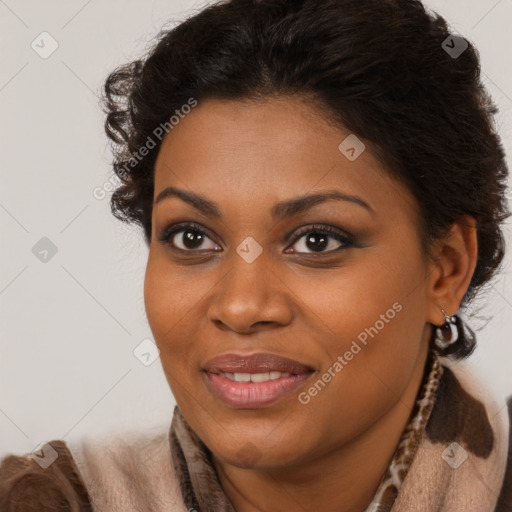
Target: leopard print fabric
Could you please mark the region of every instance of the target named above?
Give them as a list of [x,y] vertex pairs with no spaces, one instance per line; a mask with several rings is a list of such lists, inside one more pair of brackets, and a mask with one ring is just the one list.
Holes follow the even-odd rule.
[[429,418],[435,402],[439,381],[443,372],[443,368],[436,355],[432,353],[429,359],[429,368],[425,375],[424,381],[414,407],[411,413],[411,418],[402,435],[392,460],[385,473],[371,503],[364,512],[389,512],[392,508],[401,486],[406,476],[420,440]]
[[[174,467],[180,482],[181,491],[187,509],[199,512],[235,512],[234,508],[221,486],[209,450],[193,431],[182,415],[180,410],[176,406],[171,427],[170,441]],[[429,357],[426,367],[425,375],[408,423],[404,430],[393,457],[382,479],[371,503],[364,512],[390,512],[411,463],[435,402],[438,385],[443,369],[436,355],[432,353]]]

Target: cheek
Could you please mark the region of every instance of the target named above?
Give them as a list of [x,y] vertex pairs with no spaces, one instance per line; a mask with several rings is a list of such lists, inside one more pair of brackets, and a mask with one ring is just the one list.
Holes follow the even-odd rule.
[[156,344],[160,351],[162,365],[169,379],[169,374],[179,376],[180,380],[196,373],[197,353],[200,349],[194,341],[200,339],[206,322],[206,312],[203,308],[203,299],[215,283],[215,274],[206,270],[201,270],[195,266],[181,267],[170,263],[168,256],[157,248],[150,250],[144,281],[144,300],[147,317]]
[[318,412],[330,409],[329,404],[336,397],[343,397],[345,414],[350,409],[352,418],[369,418],[380,406],[383,410],[401,396],[411,377],[420,349],[425,319],[424,265],[417,248],[409,242],[408,246],[397,244],[388,250],[368,251],[364,257],[360,257],[357,264],[336,271],[336,278],[325,275],[322,279],[316,278],[314,288],[305,279],[296,291],[304,300],[304,311],[311,311],[310,320],[323,334],[320,339],[326,359],[319,376],[325,375],[330,391],[318,393]]
[[199,301],[205,287],[197,277],[193,267],[182,267],[171,264],[164,251],[159,248],[150,249],[145,275],[144,286],[144,302],[150,325],[161,334],[169,331],[174,326],[179,329],[183,327],[182,322],[187,321],[189,311],[193,304]]
[[190,337],[183,330],[185,325],[190,325],[190,318],[186,315],[191,306],[188,306],[189,288],[177,285],[176,274],[177,270],[165,264],[165,258],[157,256],[150,251],[144,281],[144,299],[147,318],[156,344],[160,352],[160,360],[164,374],[173,395],[178,402],[182,402],[181,397],[188,387],[185,383],[192,370],[188,365],[192,359],[188,353],[192,344],[182,342]]
[[359,336],[364,341],[365,335],[371,339],[368,329],[377,337],[376,328],[380,339],[387,339],[398,346],[408,337],[404,335],[414,324],[421,329],[419,315],[413,313],[421,309],[421,305],[424,299],[421,283],[424,278],[424,269],[415,247],[402,250],[402,255],[384,249],[374,250],[372,248],[361,250],[353,264],[349,262],[346,266],[323,272],[304,273],[293,284],[294,295],[300,298],[301,311],[309,316],[310,322],[327,335],[325,339],[325,347],[331,356],[338,355],[347,343]]
[[150,250],[144,281],[144,300],[147,317],[156,343],[162,353],[172,350],[181,351],[179,344],[166,342],[180,337],[175,335],[186,326],[190,324],[187,313],[190,309],[190,297],[196,296],[190,284],[186,286],[179,282],[178,273],[183,271],[166,263],[165,258]]
[[175,306],[174,302],[179,293],[173,285],[172,280],[162,264],[161,259],[155,256],[153,250],[150,250],[145,274],[144,287],[144,299],[146,312],[150,326],[158,344],[163,334],[169,329],[172,324],[172,320],[176,315]]

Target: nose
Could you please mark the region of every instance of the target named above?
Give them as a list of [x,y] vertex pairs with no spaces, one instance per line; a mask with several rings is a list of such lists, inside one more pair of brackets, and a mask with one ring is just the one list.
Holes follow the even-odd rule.
[[247,262],[234,252],[226,266],[229,270],[215,287],[210,299],[208,310],[208,319],[221,329],[246,334],[260,330],[288,325],[293,317],[291,294],[283,280],[278,276],[277,269],[272,268],[264,253],[251,263]]

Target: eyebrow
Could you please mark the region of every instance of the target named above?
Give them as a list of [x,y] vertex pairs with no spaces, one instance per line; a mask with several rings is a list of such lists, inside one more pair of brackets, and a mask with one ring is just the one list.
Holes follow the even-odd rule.
[[[328,190],[317,193],[301,196],[283,201],[275,204],[271,209],[271,216],[274,222],[306,211],[321,203],[332,200],[351,202],[364,208],[371,213],[375,213],[372,207],[360,197],[344,193],[338,190]],[[167,187],[159,193],[154,202],[155,205],[168,198],[175,197],[179,198],[207,216],[219,219],[223,218],[220,209],[216,203],[200,195],[191,192],[178,189],[174,187]]]

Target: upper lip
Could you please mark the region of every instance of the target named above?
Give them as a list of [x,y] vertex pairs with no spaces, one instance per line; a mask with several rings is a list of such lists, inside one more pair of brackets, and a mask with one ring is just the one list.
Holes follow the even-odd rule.
[[273,371],[278,371],[283,373],[302,374],[314,371],[310,367],[299,362],[288,358],[268,353],[244,354],[228,353],[216,357],[207,361],[203,367],[206,372],[213,373],[263,373]]

